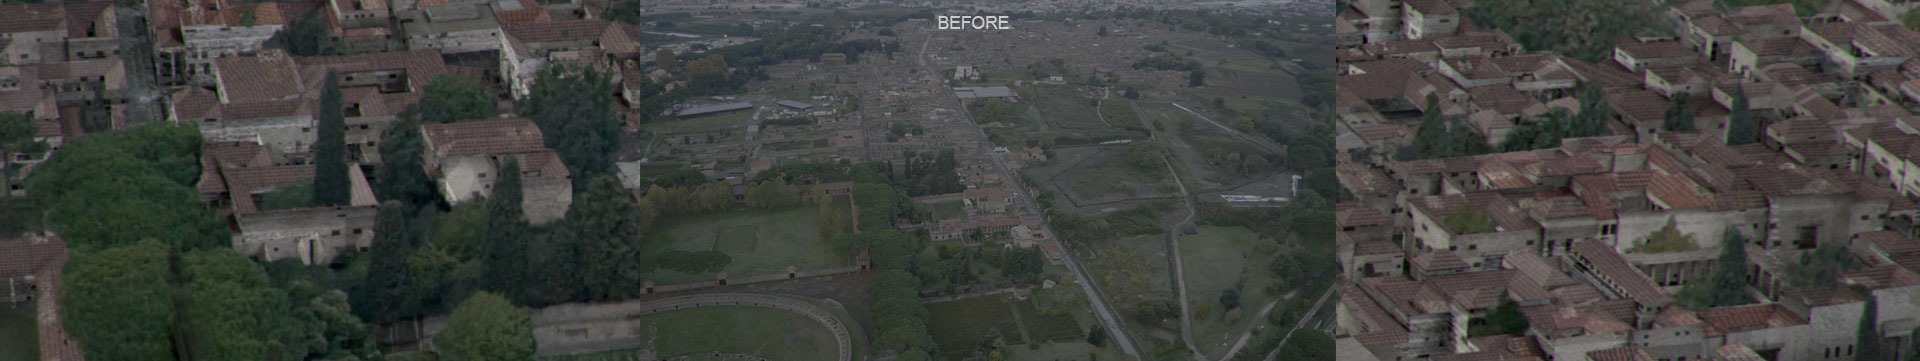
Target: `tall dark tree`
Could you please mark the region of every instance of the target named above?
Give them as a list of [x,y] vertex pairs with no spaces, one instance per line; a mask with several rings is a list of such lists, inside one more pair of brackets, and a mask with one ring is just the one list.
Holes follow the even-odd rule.
[[1197,87],[1205,85],[1205,71],[1196,69],[1191,71],[1189,77],[1189,87]]
[[321,13],[313,13],[295,21],[273,35],[266,43],[267,47],[286,50],[290,54],[296,56],[318,56],[341,55],[340,43],[332,38],[327,19],[317,15]]
[[358,302],[362,318],[377,323],[387,323],[412,314],[415,300],[409,300],[410,278],[410,268],[407,263],[417,237],[409,225],[412,214],[412,206],[404,202],[389,200],[381,205],[374,230],[376,239],[370,254],[371,259],[363,287],[363,299]]
[[313,146],[314,175],[311,206],[344,206],[350,202],[351,193],[347,169],[344,116],[337,74],[330,70],[327,75],[319,102],[319,112],[315,126],[317,130],[316,141]]
[[1879,323],[1877,316],[1877,298],[1869,292],[1864,304],[1858,327],[1854,356],[1856,361],[1881,361],[1881,343],[1882,336],[1878,327]]
[[1723,233],[1722,251],[1710,273],[1705,278],[1692,280],[1681,290],[1677,297],[1694,308],[1699,309],[1749,304],[1754,302],[1747,290],[1747,275],[1746,238],[1735,228],[1730,226]]
[[1690,132],[1695,129],[1693,118],[1694,111],[1689,103],[1689,97],[1684,94],[1675,94],[1669,108],[1666,113],[1662,129],[1667,131]]
[[589,298],[597,300],[614,299],[623,295],[624,291],[640,284],[643,268],[639,263],[641,242],[652,221],[634,203],[630,194],[614,176],[606,175],[593,180],[580,201],[576,202],[567,217],[566,234],[580,245],[579,259],[572,266],[577,267],[582,275],[593,275],[582,279]]
[[507,157],[500,168],[499,177],[493,188],[492,195],[487,200],[487,252],[485,258],[486,269],[484,289],[503,293],[521,300],[530,292],[525,288],[531,286],[528,277],[529,247],[522,203],[523,196],[521,167],[516,158]]
[[620,148],[622,137],[622,121],[616,117],[613,108],[613,85],[606,75],[590,68],[556,66],[542,72],[521,106],[522,114],[529,116],[542,131],[547,146],[556,150],[572,175],[575,189],[587,189],[587,181],[601,174],[610,174],[616,153]]
[[401,116],[399,121],[386,131],[379,145],[381,164],[375,169],[376,191],[379,199],[400,201],[409,204],[415,209],[420,209],[439,200],[433,180],[427,176],[423,167],[423,140],[418,116],[410,112]]
[[1576,116],[1572,132],[1586,136],[1597,136],[1608,135],[1609,131],[1607,123],[1613,118],[1614,113],[1604,92],[1599,85],[1590,85],[1584,88],[1579,98],[1581,108]]
[[1735,92],[1730,110],[1726,138],[1727,145],[1742,145],[1754,142],[1757,132],[1757,125],[1752,116],[1748,98],[1744,92],[1744,87],[1735,87]]

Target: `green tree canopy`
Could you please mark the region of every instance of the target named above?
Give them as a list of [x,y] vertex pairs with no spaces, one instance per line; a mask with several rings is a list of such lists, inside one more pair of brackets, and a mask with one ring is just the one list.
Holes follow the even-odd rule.
[[611,174],[615,153],[621,148],[623,120],[617,117],[613,109],[614,87],[607,75],[590,68],[554,66],[540,73],[529,94],[520,105],[520,113],[530,118],[542,130],[546,145],[558,153],[570,172],[576,189],[587,189],[586,181],[603,174]]
[[490,118],[498,114],[497,95],[489,88],[468,77],[449,75],[442,75],[434,78],[427,86],[418,106],[420,119],[427,123],[446,123],[466,120]]
[[151,238],[138,242],[78,254],[65,266],[61,302],[61,318],[66,329],[79,344],[87,358],[102,360],[130,360],[171,359],[174,354],[173,331],[175,295],[170,285],[168,255],[170,251],[167,245]]
[[176,247],[193,248],[229,247],[231,239],[225,225],[208,210],[199,206],[198,181],[201,134],[192,124],[156,123],[125,130],[92,135],[71,141],[38,168],[26,183],[30,201],[47,212],[47,223],[75,249],[101,249],[130,244],[158,235],[166,235],[165,241]]
[[530,316],[527,309],[518,307],[499,295],[487,292],[477,292],[461,303],[448,318],[446,330],[435,337],[434,343],[444,361],[519,361],[532,360],[537,347],[531,332]]
[[277,359],[295,347],[284,342],[293,335],[288,315],[289,307],[285,291],[271,287],[262,267],[232,250],[217,249],[191,252],[182,256],[182,274],[192,300],[185,310],[186,336],[193,359],[243,361]]

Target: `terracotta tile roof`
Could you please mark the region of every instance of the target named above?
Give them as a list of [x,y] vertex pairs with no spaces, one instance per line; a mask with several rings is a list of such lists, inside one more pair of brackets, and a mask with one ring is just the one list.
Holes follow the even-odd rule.
[[1839,277],[1849,284],[1861,285],[1874,290],[1889,288],[1912,286],[1920,283],[1920,274],[1897,266],[1882,266],[1878,267],[1867,267],[1844,273]]
[[1587,239],[1576,243],[1571,250],[1574,256],[1585,261],[1591,271],[1603,279],[1605,283],[1617,293],[1626,293],[1622,295],[1644,306],[1656,307],[1666,305],[1671,298],[1654,285],[1652,281],[1633,267],[1610,245],[1595,239]]
[[1655,323],[1658,327],[1676,327],[1693,325],[1703,323],[1693,312],[1687,311],[1680,307],[1676,306],[1671,306],[1661,310],[1661,312],[1656,316]]
[[1370,43],[1360,46],[1364,51],[1374,57],[1384,57],[1388,55],[1393,55],[1423,53],[1436,53],[1440,50],[1429,40],[1396,40],[1376,43]]
[[[1546,333],[1548,338],[1557,338],[1563,335],[1585,336],[1590,335],[1623,335],[1632,330],[1632,326],[1622,321],[1622,317],[1612,311],[1606,302],[1592,302],[1575,305],[1544,305],[1521,308],[1522,313],[1529,321],[1533,329]],[[1632,302],[1624,302],[1630,306]]]
[[430,150],[443,157],[483,155],[498,155],[539,152],[546,150],[541,130],[526,118],[500,118],[498,119],[476,120],[451,123],[422,125],[424,138]]
[[1388,225],[1390,221],[1385,213],[1357,201],[1348,201],[1337,204],[1335,212],[1336,222],[1340,227],[1363,227]]
[[253,57],[222,57],[215,60],[219,81],[220,90],[228,103],[240,103],[298,98],[305,87],[302,83],[294,60],[283,52],[270,50]]
[[1652,91],[1635,89],[1611,91],[1607,94],[1608,104],[1615,112],[1631,122],[1642,122],[1659,121],[1664,119],[1665,110],[1670,107],[1671,102],[1668,98]]
[[[1385,241],[1367,241],[1356,243],[1354,250],[1354,256],[1391,255],[1398,254],[1402,252],[1399,247],[1391,242]],[[1342,235],[1346,232],[1340,232]]]
[[1378,60],[1350,63],[1344,64],[1356,72],[1362,74],[1395,72],[1398,73],[1418,73],[1431,72],[1433,69],[1424,62],[1416,59],[1400,58]]
[[1469,91],[1473,103],[1481,109],[1487,109],[1496,111],[1502,114],[1516,115],[1528,108],[1540,104],[1537,100],[1521,93],[1510,85],[1500,84],[1502,85],[1486,86],[1474,88]]
[[1425,271],[1452,270],[1468,268],[1470,265],[1449,251],[1443,250],[1437,250],[1417,256],[1410,260],[1414,265]]
[[1714,350],[1714,354],[1715,360],[1724,361],[1768,361],[1752,349],[1741,342],[1733,342],[1719,347]]
[[66,19],[65,9],[60,3],[22,4],[9,3],[0,6],[0,33],[16,33],[61,30]]
[[1740,28],[1736,25],[1717,15],[1692,17],[1689,26],[1716,37],[1725,36],[1731,36],[1740,34]]
[[34,275],[55,261],[55,258],[64,256],[67,252],[67,247],[62,239],[57,236],[30,236],[21,238],[5,239],[0,239],[0,250],[6,250],[0,253],[0,278],[5,278]]
[[71,339],[65,330],[61,320],[60,304],[63,266],[70,258],[64,249],[57,255],[36,274],[38,285],[38,317],[40,361],[84,361],[85,359],[76,340]]
[[1395,191],[1392,179],[1380,170],[1364,164],[1351,162],[1341,162],[1336,165],[1337,176],[1341,182],[1342,186],[1357,194],[1390,194]]
[[1833,82],[1836,78],[1829,74],[1814,72],[1794,63],[1776,63],[1760,66],[1760,73],[1763,77],[1789,87],[1802,85]]
[[1557,267],[1558,261],[1548,259],[1532,252],[1511,252],[1501,259],[1511,268],[1519,271],[1521,275],[1531,278],[1536,284],[1549,289],[1558,288],[1577,284],[1578,283]]
[[532,178],[566,178],[570,176],[569,171],[556,152],[549,149],[543,149],[538,151],[513,154],[520,164],[524,176]]
[[1859,241],[1865,242],[1881,252],[1892,255],[1920,254],[1920,241],[1905,236],[1895,231],[1876,231],[1859,234]]
[[1629,345],[1607,349],[1592,351],[1587,353],[1588,359],[1592,361],[1654,361],[1654,358],[1643,349],[1637,346]]
[[579,20],[563,20],[546,22],[518,24],[503,26],[505,33],[522,42],[531,43],[570,41],[596,40],[609,31],[615,29],[613,23],[600,20],[583,19]]
[[496,11],[496,15],[500,23],[504,26],[550,22],[554,21],[550,14],[543,8],[534,7],[511,10],[502,10]]
[[1620,38],[1615,41],[1615,49],[1632,57],[1641,60],[1698,56],[1695,52],[1679,41],[1640,41],[1633,38]]
[[1718,337],[1729,334],[1745,332],[1754,330],[1805,325],[1808,321],[1785,307],[1770,303],[1716,308],[1700,311],[1699,318],[1707,324],[1706,333],[1708,337]]
[[1590,63],[1567,57],[1556,57],[1558,62],[1573,72],[1582,82],[1592,82],[1597,83],[1606,88],[1616,88],[1640,85],[1643,81],[1643,76],[1635,73],[1614,62]]

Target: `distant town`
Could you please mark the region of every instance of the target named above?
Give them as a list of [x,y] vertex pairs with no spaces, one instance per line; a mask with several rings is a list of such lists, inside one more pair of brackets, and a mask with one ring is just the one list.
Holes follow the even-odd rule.
[[[0,4],[0,263],[0,360],[1087,360],[1333,360],[1342,277],[1336,257],[1335,204],[1350,199],[1335,168],[1335,5],[1325,1],[841,1],[787,2],[576,0],[218,0],[25,2]],[[939,16],[966,16],[964,29],[940,29]]]
[[1343,281],[1336,334],[1340,360],[1908,360],[1920,357],[1913,333],[1920,313],[1911,300],[1920,287],[1916,218],[1915,145],[1920,36],[1912,2],[1873,0],[1789,1],[1610,1],[1520,2],[1504,0],[1344,1],[1338,24],[1336,116],[1339,179],[1354,198],[1336,205]]

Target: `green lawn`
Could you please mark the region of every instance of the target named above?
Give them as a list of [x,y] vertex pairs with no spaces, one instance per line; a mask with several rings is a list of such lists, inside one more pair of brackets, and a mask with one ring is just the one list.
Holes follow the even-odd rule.
[[927,207],[931,211],[934,218],[938,220],[953,219],[964,217],[964,204],[960,201],[950,201],[928,204]]
[[[831,360],[837,358],[838,346],[830,331],[826,327],[798,314],[775,309],[754,307],[705,307],[640,316],[637,320],[644,322],[640,328],[653,332],[652,344],[657,348],[655,355],[663,358],[705,352],[723,352],[755,355],[776,360]],[[616,361],[637,360],[641,350],[635,349],[592,354],[546,358],[546,361]]]
[[[1194,313],[1195,341],[1210,356],[1226,350],[1219,343],[1234,341],[1249,322],[1266,322],[1251,316],[1263,305],[1279,296],[1265,294],[1265,286],[1272,282],[1268,266],[1277,252],[1262,253],[1258,246],[1259,242],[1268,242],[1244,227],[1199,226],[1196,235],[1182,236],[1180,243],[1190,307]],[[1235,317],[1228,317],[1228,312],[1219,302],[1222,292],[1228,289],[1239,289],[1241,309]],[[1203,304],[1207,312],[1202,313]]]
[[973,298],[929,304],[928,309],[932,315],[928,329],[939,346],[943,357],[949,360],[961,360],[971,355],[983,345],[990,343],[995,335],[1002,336],[1008,345],[1043,344],[1053,342],[1083,342],[1086,331],[1072,315],[1057,313],[1044,313],[1036,309],[1030,300],[1015,300],[1008,295]]
[[1071,178],[1066,181],[1067,190],[1083,201],[1112,196],[1130,197],[1163,193],[1155,186],[1167,177],[1165,167],[1156,167],[1149,169],[1139,168],[1128,160],[1122,148],[1105,148],[1104,154],[1094,155],[1100,158],[1088,160],[1063,175]]
[[984,344],[991,342],[996,335],[1005,339],[1008,344],[1022,343],[1017,318],[1003,297],[978,297],[968,299],[928,304],[927,308],[931,315],[928,324],[929,333],[938,345],[944,359],[952,361],[961,360],[971,355]]
[[39,338],[34,309],[30,307],[13,307],[0,305],[0,361],[27,361],[39,359],[38,342]]
[[1147,127],[1140,122],[1139,117],[1130,102],[1122,98],[1115,97],[1102,101],[1098,109],[1101,115],[1108,125],[1118,128],[1137,127]]
[[1037,85],[1018,88],[1023,100],[1039,109],[1041,115],[1050,119],[1050,124],[1082,131],[1109,131],[1115,129],[1101,120],[1093,103],[1095,99],[1084,96],[1078,87],[1071,86]]
[[[803,269],[818,269],[845,266],[851,262],[836,255],[827,241],[819,239],[817,229],[817,208],[804,206],[772,211],[739,211],[670,219],[657,226],[642,249],[643,256],[651,257],[667,250],[702,251],[712,250],[727,253],[733,260],[724,270],[732,277],[782,273],[789,265]],[[711,275],[689,275],[662,269],[656,270],[652,278],[658,284],[673,284],[714,279]]]

